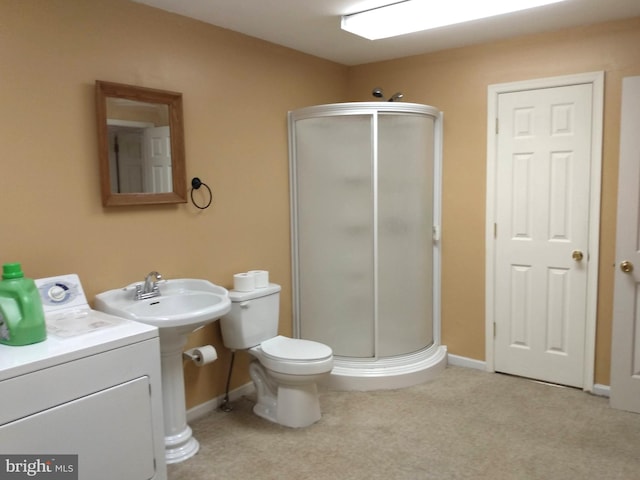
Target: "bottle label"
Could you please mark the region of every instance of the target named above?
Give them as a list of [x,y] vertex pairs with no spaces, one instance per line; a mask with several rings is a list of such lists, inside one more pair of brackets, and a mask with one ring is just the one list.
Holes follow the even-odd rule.
[[5,321],[4,317],[0,311],[0,338],[1,340],[10,341],[10,331],[9,331],[7,323]]

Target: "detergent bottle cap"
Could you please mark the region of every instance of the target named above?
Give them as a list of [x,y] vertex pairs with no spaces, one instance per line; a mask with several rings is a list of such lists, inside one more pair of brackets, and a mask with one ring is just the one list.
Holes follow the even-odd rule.
[[23,278],[24,276],[20,263],[8,263],[3,265],[3,270],[2,279],[8,279]]

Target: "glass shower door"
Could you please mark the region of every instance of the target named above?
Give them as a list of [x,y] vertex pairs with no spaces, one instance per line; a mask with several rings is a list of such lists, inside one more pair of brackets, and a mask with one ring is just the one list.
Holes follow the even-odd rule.
[[325,343],[331,346],[335,355],[365,358],[375,356],[374,311],[374,195],[372,162],[373,156],[372,133],[373,115],[342,115],[300,119],[295,122],[295,174],[292,187],[296,190],[295,222],[298,228],[294,247],[297,251],[298,310],[300,337]]
[[433,254],[434,156],[434,118],[425,115],[380,113],[378,117],[377,208],[377,263],[378,293],[377,303],[378,337],[377,357],[389,357],[418,351],[433,343]]

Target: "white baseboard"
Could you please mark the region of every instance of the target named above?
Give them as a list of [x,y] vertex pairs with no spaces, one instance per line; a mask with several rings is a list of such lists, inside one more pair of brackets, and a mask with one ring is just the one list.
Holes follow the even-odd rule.
[[605,397],[610,397],[610,386],[606,385],[598,384],[594,384],[593,387],[592,394]]
[[[225,395],[223,394],[208,401],[191,408],[187,411],[187,422],[191,422],[203,417],[216,410],[223,403]],[[252,394],[255,390],[253,382],[250,382],[242,386],[229,392],[229,400],[232,401],[236,400],[242,396]]]
[[451,354],[449,352],[448,357],[448,364],[450,365],[463,367],[476,369],[486,371],[486,362],[484,361],[469,358]]

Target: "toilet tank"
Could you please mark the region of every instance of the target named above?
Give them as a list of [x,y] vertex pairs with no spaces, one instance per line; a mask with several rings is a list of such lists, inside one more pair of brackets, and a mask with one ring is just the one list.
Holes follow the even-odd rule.
[[270,283],[268,287],[258,288],[248,292],[244,292],[233,290],[228,291],[231,302],[231,310],[220,319],[221,330],[224,344],[228,349],[247,349],[258,345],[265,340],[278,336],[280,285]]

